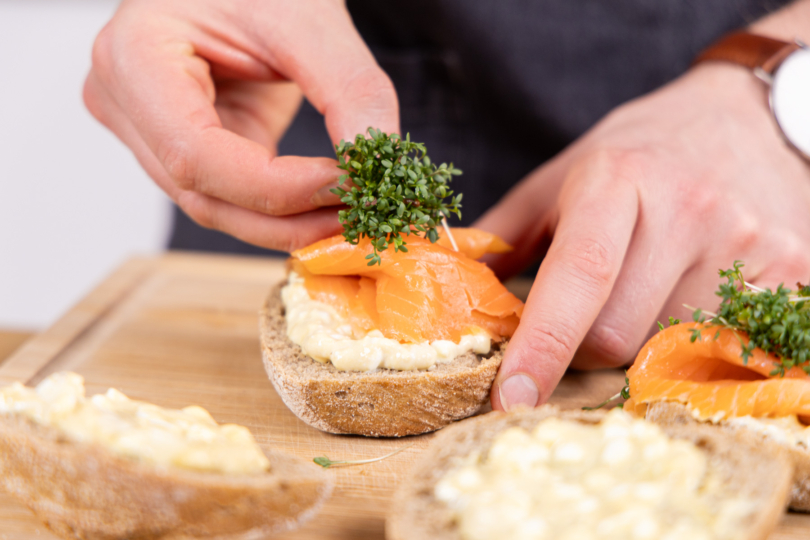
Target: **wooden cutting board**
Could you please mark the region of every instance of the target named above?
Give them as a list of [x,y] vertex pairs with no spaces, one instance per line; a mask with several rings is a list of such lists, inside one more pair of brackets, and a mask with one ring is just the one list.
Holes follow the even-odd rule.
[[[54,371],[73,370],[85,377],[88,394],[102,392],[112,385],[131,397],[176,409],[194,403],[207,408],[219,422],[247,425],[262,446],[288,452],[309,460],[322,454],[334,459],[363,459],[376,457],[413,443],[410,448],[386,460],[368,465],[331,470],[336,480],[336,490],[321,512],[302,529],[275,538],[306,540],[324,539],[383,540],[384,518],[392,492],[399,482],[407,481],[408,468],[431,439],[431,435],[398,439],[373,439],[325,434],[305,425],[287,410],[265,375],[259,348],[257,311],[271,286],[283,278],[283,262],[271,259],[172,253],[159,258],[129,260],[48,330],[29,341],[0,366],[0,386],[18,380],[32,386]],[[597,403],[618,391],[624,383],[622,371],[609,371],[567,374],[550,401],[568,408]],[[55,539],[30,511],[8,496],[0,493],[0,540]],[[788,514],[771,540],[791,540],[810,537],[810,515]],[[526,291],[526,283],[515,283],[516,295]]]

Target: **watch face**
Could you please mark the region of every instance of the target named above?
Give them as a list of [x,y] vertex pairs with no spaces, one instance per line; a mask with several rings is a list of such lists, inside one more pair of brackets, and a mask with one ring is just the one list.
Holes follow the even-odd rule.
[[810,49],[802,48],[791,54],[779,67],[774,75],[770,98],[772,110],[781,129],[787,140],[806,157],[810,160]]

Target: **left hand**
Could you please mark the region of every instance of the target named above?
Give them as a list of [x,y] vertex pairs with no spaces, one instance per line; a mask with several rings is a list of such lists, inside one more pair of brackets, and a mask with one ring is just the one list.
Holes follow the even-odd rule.
[[622,366],[631,361],[643,343],[668,316],[689,318],[683,302],[712,311],[717,305],[718,269],[731,267],[735,259],[744,260],[746,280],[770,288],[783,282],[789,287],[810,278],[810,166],[784,143],[769,112],[765,88],[745,69],[716,62],[699,66],[657,91],[618,108],[561,154],[529,175],[476,224],[499,235],[518,249],[489,262],[498,274],[515,273],[537,255],[538,249],[552,239],[528,299],[520,325],[512,339],[492,391],[493,409],[507,409],[519,404],[534,406],[547,401],[568,366],[587,369]]
[[323,116],[332,142],[352,139],[371,125],[389,132],[399,132],[399,109],[395,89],[354,26],[344,0],[122,0],[112,20],[100,31],[93,48],[93,65],[85,83],[84,98],[89,111],[127,145],[158,186],[200,226],[218,229],[242,240],[271,249],[291,251],[342,231],[333,207],[341,202],[331,191],[340,177],[336,159],[278,155],[278,144],[298,110],[304,95]]

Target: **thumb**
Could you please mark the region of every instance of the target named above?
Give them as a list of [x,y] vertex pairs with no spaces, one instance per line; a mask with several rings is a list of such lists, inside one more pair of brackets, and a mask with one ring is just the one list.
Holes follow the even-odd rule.
[[[352,140],[358,133],[365,133],[368,127],[399,133],[399,109],[396,91],[389,77],[380,67],[357,31],[343,3],[332,0],[286,3],[287,24],[273,26],[281,31],[272,35],[267,44],[272,67],[280,73],[298,84],[306,97],[325,118],[327,130],[333,142],[338,143],[341,139]],[[278,13],[267,14],[277,20]]]

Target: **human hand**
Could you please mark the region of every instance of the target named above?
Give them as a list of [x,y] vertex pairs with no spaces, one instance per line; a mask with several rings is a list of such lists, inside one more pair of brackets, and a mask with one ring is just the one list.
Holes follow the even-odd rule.
[[388,132],[398,132],[398,101],[391,81],[378,65],[355,29],[341,0],[268,0],[261,2],[246,0],[124,0],[112,20],[100,33],[93,48],[93,66],[85,84],[84,100],[91,113],[128,145],[150,176],[191,218],[206,227],[219,229],[256,245],[290,251],[341,230],[335,210],[322,207],[340,203],[329,191],[339,176],[334,159],[276,156],[276,145],[299,108],[302,92],[324,116],[331,140],[350,139],[372,125]]
[[553,238],[530,293],[521,322],[510,343],[492,391],[493,409],[507,409],[519,404],[535,405],[547,401],[568,366],[586,369],[626,365],[655,329],[655,322],[671,316],[689,317],[683,302],[711,310],[717,306],[718,269],[731,267],[735,259],[744,260],[746,280],[762,286],[791,285],[810,278],[810,167],[782,141],[768,110],[764,87],[746,69],[715,63],[702,65],[658,91],[620,107],[553,160],[532,173],[477,223],[478,227],[497,233],[518,249],[512,254],[489,261],[498,274],[510,274],[524,266],[549,237]]

